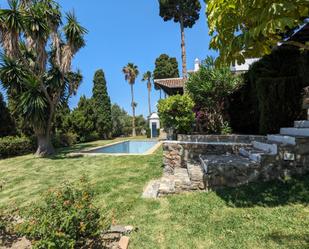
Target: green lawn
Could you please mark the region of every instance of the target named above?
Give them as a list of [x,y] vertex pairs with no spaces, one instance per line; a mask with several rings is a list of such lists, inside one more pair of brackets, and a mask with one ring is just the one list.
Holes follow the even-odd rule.
[[266,184],[256,184],[241,188],[208,193],[187,194],[154,200],[145,200],[141,198],[142,191],[145,185],[149,180],[160,177],[162,170],[162,150],[158,150],[154,155],[146,156],[127,156],[117,157],[107,156],[76,158],[66,158],[66,153],[93,146],[99,146],[111,141],[99,141],[90,144],[78,145],[70,149],[59,151],[58,155],[53,158],[45,159],[37,159],[30,155],[0,161],[0,181],[5,181],[3,189],[0,193],[0,208],[7,210],[13,207],[24,207],[39,199],[41,194],[49,188],[59,186],[62,182],[78,180],[82,174],[88,175],[97,192],[96,201],[103,213],[107,210],[114,210],[117,223],[133,225],[139,229],[131,236],[130,248],[141,249],[168,248],[174,249],[209,248],[302,248],[309,248],[309,176],[297,179],[293,179],[285,183],[279,181]]

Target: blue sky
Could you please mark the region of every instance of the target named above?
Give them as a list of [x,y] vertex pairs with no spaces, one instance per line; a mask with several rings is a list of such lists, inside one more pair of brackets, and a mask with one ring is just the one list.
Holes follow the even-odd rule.
[[[91,96],[93,83],[92,83],[94,72],[98,69],[103,69],[106,75],[108,89],[112,102],[118,104],[131,113],[130,102],[130,89],[128,84],[124,81],[124,77],[121,70],[123,66],[130,62],[137,64],[141,73],[154,69],[154,64],[155,60],[160,54],[165,53],[178,59],[179,67],[181,66],[180,32],[179,25],[173,22],[164,22],[159,15],[159,5],[157,0],[119,0],[115,1],[97,0],[76,0],[72,1],[66,0],[58,0],[64,11],[74,10],[81,24],[87,28],[90,33],[86,36],[87,46],[80,51],[74,60],[73,67],[75,69],[79,68],[84,76],[84,80],[78,92],[78,95],[70,100],[70,107],[75,108],[81,95]],[[208,55],[214,55],[214,51],[209,51],[209,40],[206,17],[205,16],[205,3],[201,1],[203,7],[201,11],[200,19],[194,27],[186,30],[187,59],[188,69],[193,68],[195,58],[204,58]],[[145,116],[148,114],[147,101],[147,91],[146,84],[141,81],[141,74],[135,85],[135,97],[138,104],[136,112]],[[159,96],[159,92],[153,89],[152,94],[152,109],[154,109]],[[3,7],[7,0],[0,0],[0,5]]]

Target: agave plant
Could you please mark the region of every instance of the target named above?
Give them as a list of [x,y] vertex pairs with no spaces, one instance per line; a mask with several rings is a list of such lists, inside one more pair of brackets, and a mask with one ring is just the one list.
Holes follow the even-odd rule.
[[71,96],[75,94],[82,79],[80,72],[72,72],[71,69],[72,60],[76,54],[85,44],[84,35],[88,32],[78,22],[74,13],[70,13],[66,14],[66,20],[64,26],[62,22],[62,16],[59,5],[54,0],[40,0],[36,1],[26,0],[9,0],[9,9],[0,9],[0,43],[3,48],[4,54],[1,55],[0,74],[0,80],[2,84],[8,91],[9,97],[14,98],[17,104],[16,111],[20,113],[33,129],[38,139],[38,148],[36,154],[42,156],[53,154],[54,150],[50,140],[52,124],[58,106],[68,100]]

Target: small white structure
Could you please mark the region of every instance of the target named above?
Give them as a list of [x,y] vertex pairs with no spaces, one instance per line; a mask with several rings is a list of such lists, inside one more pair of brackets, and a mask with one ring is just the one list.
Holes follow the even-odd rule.
[[197,57],[195,60],[194,67],[194,72],[198,72],[200,69],[200,61]]
[[234,67],[232,64],[230,68],[232,73],[238,74],[242,74],[248,72],[251,65],[261,59],[259,58],[249,58],[251,59],[246,59],[244,64],[239,65],[237,64],[236,63]]
[[152,113],[150,117],[149,118],[149,126],[151,133],[151,138],[157,138],[159,135],[158,131],[160,128],[160,122],[159,117],[157,113]]

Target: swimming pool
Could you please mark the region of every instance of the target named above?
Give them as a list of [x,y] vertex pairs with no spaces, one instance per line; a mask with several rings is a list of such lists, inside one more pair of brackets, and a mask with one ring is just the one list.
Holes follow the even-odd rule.
[[99,148],[94,149],[89,151],[87,151],[87,153],[98,154],[147,154],[154,150],[157,146],[155,145],[158,145],[158,141],[123,141],[125,142],[121,142],[109,145]]

